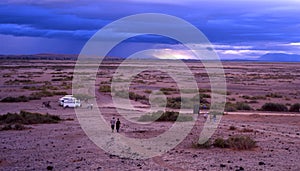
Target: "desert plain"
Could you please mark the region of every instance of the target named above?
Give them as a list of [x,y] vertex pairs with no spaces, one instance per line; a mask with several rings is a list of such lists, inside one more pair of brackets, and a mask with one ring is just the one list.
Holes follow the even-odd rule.
[[[213,145],[206,147],[195,147],[205,121],[202,115],[207,109],[201,109],[202,114],[197,115],[194,127],[182,142],[167,152],[149,159],[133,159],[111,154],[102,149],[92,142],[83,130],[73,108],[64,108],[59,106],[58,99],[65,94],[72,94],[72,83],[75,61],[69,60],[0,60],[1,71],[0,76],[0,114],[17,113],[24,111],[58,116],[62,119],[59,123],[45,124],[27,124],[23,130],[0,130],[0,170],[276,170],[291,170],[295,171],[300,170],[300,113],[296,111],[268,111],[262,110],[262,106],[267,103],[280,103],[288,109],[295,104],[300,103],[300,63],[228,62],[222,62],[226,80],[227,91],[225,112],[216,130],[210,139],[213,143],[216,138],[227,138],[238,135],[245,135],[257,142],[254,148],[244,150],[229,148],[220,148]],[[113,61],[104,61],[96,75],[95,84],[95,97],[97,104],[93,104],[93,110],[97,108],[101,109],[101,113],[108,123],[112,116],[121,117],[121,130],[119,134],[129,137],[144,138],[156,136],[167,130],[172,126],[173,122],[154,122],[147,124],[140,124],[124,118],[118,115],[118,109],[129,115],[133,113],[142,113],[149,108],[149,95],[156,90],[161,90],[168,98],[174,98],[178,96],[176,82],[165,73],[156,71],[145,71],[137,75],[133,80],[130,86],[130,91],[134,97],[130,100],[134,108],[130,108],[119,106],[117,111],[112,100],[109,87],[114,72],[120,63],[117,59]],[[210,81],[205,69],[201,62],[189,61],[185,62],[192,72],[198,85],[202,102],[209,107],[210,95]],[[89,97],[83,97],[81,107],[77,110],[89,111],[88,106],[90,102]],[[18,102],[4,101],[8,97],[23,99]],[[166,111],[177,111],[179,107],[170,105]],[[42,102],[49,102],[50,106],[46,106]],[[131,66],[135,66],[133,61]]]

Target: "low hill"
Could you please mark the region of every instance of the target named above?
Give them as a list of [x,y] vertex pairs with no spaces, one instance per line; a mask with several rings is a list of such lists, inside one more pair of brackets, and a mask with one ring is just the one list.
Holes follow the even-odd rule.
[[268,53],[264,55],[263,54],[260,58],[256,59],[259,61],[276,62],[300,62],[300,55],[296,54],[292,54],[278,53]]

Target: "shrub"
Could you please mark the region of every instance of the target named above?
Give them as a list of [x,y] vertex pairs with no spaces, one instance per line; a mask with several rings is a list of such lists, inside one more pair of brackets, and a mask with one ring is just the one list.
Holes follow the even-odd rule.
[[121,98],[128,98],[128,96],[130,100],[134,100],[136,101],[140,100],[144,100],[148,101],[148,98],[144,95],[140,95],[133,92],[128,92],[123,90],[121,91],[117,91],[115,94],[115,96],[117,96]]
[[240,131],[243,132],[253,132],[255,130],[247,128],[244,128]]
[[107,85],[104,85],[99,87],[99,92],[111,92],[111,86]]
[[232,125],[232,126],[229,127],[229,130],[236,130],[236,127]]
[[193,121],[193,117],[191,116],[184,116],[180,115],[179,117],[179,112],[170,111],[162,112],[164,111],[159,111],[149,114],[143,115],[137,120],[140,121],[144,122],[151,121],[178,121],[182,122],[189,121]]
[[169,98],[168,96],[167,101],[166,107],[172,108],[175,109],[180,109],[181,107],[181,97],[177,97]]
[[202,94],[201,92],[200,97],[200,99],[207,98],[211,98],[211,95],[209,94]]
[[8,124],[4,125],[1,129],[0,127],[0,131],[11,130],[22,130],[27,129],[24,125],[17,123],[15,124]]
[[32,124],[49,123],[57,123],[61,120],[59,116],[51,115],[47,114],[45,115],[38,113],[33,113],[21,110],[19,114],[15,113],[14,114],[10,113],[5,114],[0,116],[0,124]]
[[215,147],[224,148],[228,148],[229,146],[228,142],[226,142],[228,141],[222,138],[218,138],[216,139],[215,139],[213,144]]
[[256,142],[248,136],[242,135],[235,135],[237,136],[233,136],[227,139],[219,138],[215,139],[213,145],[215,146],[213,147],[226,148],[231,148],[239,150],[246,150],[251,149],[256,147]]
[[266,97],[275,98],[282,98],[283,96],[276,93],[269,93],[271,94],[267,94]]
[[165,92],[163,93],[170,91],[177,91],[177,89],[173,88],[160,88],[160,91]]
[[225,111],[228,112],[233,112],[237,110],[236,105],[230,102],[227,102],[225,106]]
[[241,150],[245,150],[255,148],[256,146],[256,142],[248,136],[240,135],[235,135],[237,136],[233,136],[228,139],[227,138],[227,142],[230,148]]
[[145,90],[144,93],[151,94],[152,92],[152,90]]
[[94,97],[87,94],[74,94],[73,96],[78,99],[82,100],[91,99]]
[[265,103],[261,108],[261,110],[266,111],[288,111],[288,109],[285,105],[277,103]]
[[129,99],[137,101],[140,100],[147,100],[148,102],[148,98],[144,95],[140,95],[133,92],[129,92]]
[[29,100],[29,98],[25,96],[12,97],[10,96],[8,97],[6,97],[1,100],[1,102],[28,102]]
[[54,91],[52,92],[44,90],[43,91],[31,93],[29,96],[24,96],[24,95],[16,97],[6,97],[0,101],[3,102],[27,102],[31,100],[38,100],[42,98],[40,97],[49,97],[57,95],[66,95],[67,93],[68,92],[58,91],[59,92]]
[[239,110],[252,110],[252,108],[247,104],[243,102],[239,102],[235,103],[227,102],[225,106],[225,111],[229,112],[233,112]]
[[58,91],[57,92],[55,91],[54,91],[50,92],[52,91],[43,90],[43,91],[31,93],[29,97],[31,101],[32,100],[39,99],[42,97],[51,97],[57,95],[67,95],[67,92],[62,91]]
[[299,103],[295,103],[297,104],[293,104],[290,108],[289,111],[292,112],[299,112],[300,106],[300,104]]
[[211,148],[212,144],[211,140],[210,139],[205,142],[206,143],[201,144],[197,142],[196,143],[194,142],[192,143],[192,147],[195,148],[200,148],[200,149],[204,148],[208,149],[206,148]]
[[236,109],[239,110],[252,110],[252,109],[248,104],[241,102],[237,102],[236,105]]

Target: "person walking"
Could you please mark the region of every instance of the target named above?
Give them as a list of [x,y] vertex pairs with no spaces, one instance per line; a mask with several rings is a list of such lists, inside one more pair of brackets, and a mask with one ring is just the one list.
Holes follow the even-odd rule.
[[118,133],[119,131],[121,122],[120,121],[118,117],[116,123],[116,129]]
[[114,129],[116,121],[114,117],[113,117],[110,122],[111,123],[111,127],[113,133],[114,131]]

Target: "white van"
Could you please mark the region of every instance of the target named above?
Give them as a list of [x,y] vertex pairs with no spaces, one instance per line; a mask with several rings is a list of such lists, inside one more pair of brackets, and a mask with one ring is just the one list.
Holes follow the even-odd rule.
[[80,100],[76,99],[73,95],[67,95],[59,99],[59,105],[65,107],[63,108],[70,107],[80,107],[81,105],[81,104]]
[[62,106],[63,106],[64,101],[75,99],[77,99],[72,95],[65,95],[65,96],[60,98],[59,101],[59,105]]
[[65,108],[70,107],[74,108],[82,106],[81,105],[81,103],[79,99],[78,101],[75,97],[75,99],[69,100],[65,100],[63,103],[63,107]]

